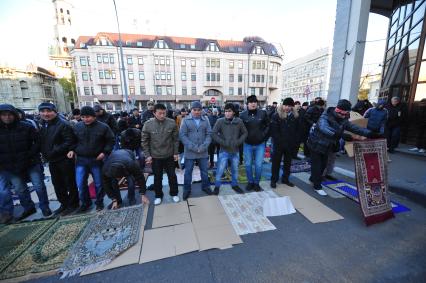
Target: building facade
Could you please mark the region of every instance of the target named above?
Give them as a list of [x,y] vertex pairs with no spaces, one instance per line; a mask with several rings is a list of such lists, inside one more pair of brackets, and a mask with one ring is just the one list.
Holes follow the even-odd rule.
[[53,73],[46,70],[40,67],[30,66],[25,71],[7,67],[0,67],[0,104],[6,103],[11,104],[18,108],[30,113],[38,112],[38,105],[43,102],[53,102],[57,107],[58,111],[65,112],[70,111],[69,103],[66,103],[63,90]]
[[312,100],[316,97],[321,97],[327,99],[329,74],[330,71],[331,55],[328,48],[322,48],[308,55],[283,65],[283,75],[282,98],[291,97],[295,100],[302,101],[307,101]]
[[258,37],[248,37],[241,41],[213,40],[208,39],[142,35],[134,34],[122,34],[122,40],[125,68],[123,78],[121,68],[118,45],[118,33],[99,33],[95,36],[80,36],[77,41],[75,47],[71,52],[76,79],[80,107],[86,105],[103,104],[107,110],[114,111],[124,110],[124,91],[122,87],[122,80],[127,80],[129,99],[132,105],[141,108],[150,100],[161,102],[177,107],[188,105],[191,101],[198,100],[208,104],[222,105],[227,102],[244,102],[246,97],[252,94],[257,95],[261,104],[266,104],[269,98],[280,94],[282,59],[275,46]]

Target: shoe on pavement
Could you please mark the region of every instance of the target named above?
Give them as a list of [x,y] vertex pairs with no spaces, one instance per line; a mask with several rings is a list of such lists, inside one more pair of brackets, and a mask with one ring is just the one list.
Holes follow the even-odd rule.
[[191,191],[187,190],[189,191],[184,191],[183,194],[183,200],[186,201],[189,197],[191,193]]
[[276,182],[272,182],[271,180],[270,187],[274,189],[276,188]]
[[180,200],[179,196],[174,196],[172,197],[173,201],[173,202],[178,203]]
[[421,153],[426,153],[426,150],[424,149],[419,149],[418,152]]
[[292,182],[288,181],[286,181],[282,183],[290,187],[294,187],[295,186]]
[[409,149],[409,151],[413,151],[414,152],[415,151],[419,151],[420,149],[416,147]]
[[23,212],[17,219],[19,221],[20,221],[30,216],[31,215],[36,213],[36,209],[34,207],[28,210]]
[[[61,216],[65,216],[70,214],[76,210],[78,208],[72,207],[67,207],[67,208],[60,212],[59,215]],[[57,215],[56,213],[55,215]]]
[[59,215],[68,208],[62,205],[57,209],[53,211],[54,215]]
[[329,180],[335,181],[338,179],[333,176],[328,174],[324,176],[326,177],[325,178]]
[[238,186],[232,186],[232,188],[236,193],[240,194],[244,194],[244,191]]
[[43,210],[42,209],[42,213],[44,217],[47,217],[52,215],[52,212],[50,208],[47,208]]
[[317,189],[319,190],[315,190],[315,192],[322,196],[327,196],[328,194],[322,189]]
[[254,190],[255,186],[256,185],[252,183],[248,183],[245,189],[246,191],[250,191]]
[[160,198],[155,198],[154,203],[154,205],[160,205],[162,201],[162,199]]
[[219,195],[219,187],[215,187],[213,193],[215,195]]
[[212,192],[210,188],[209,187],[205,187],[205,188],[200,189],[208,195],[212,195]]
[[259,184],[254,184],[254,189],[252,189],[256,192],[260,192],[263,191],[263,190]]
[[8,224],[13,220],[13,216],[7,213],[3,213],[1,214],[0,215],[0,224]]

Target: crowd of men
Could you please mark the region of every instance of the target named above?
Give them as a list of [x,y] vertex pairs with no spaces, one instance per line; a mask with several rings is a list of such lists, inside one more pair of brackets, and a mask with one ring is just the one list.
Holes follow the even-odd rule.
[[[87,106],[74,110],[68,118],[58,112],[54,104],[45,102],[38,106],[39,115],[35,117],[26,117],[24,112],[7,103],[0,106],[0,223],[7,223],[21,220],[35,213],[36,209],[27,183],[31,182],[39,200],[39,207],[45,217],[85,212],[91,208],[92,202],[89,191],[88,176],[92,175],[96,196],[95,204],[97,211],[103,210],[105,193],[112,201],[110,208],[115,209],[123,205],[118,183],[127,178],[129,205],[135,204],[135,185],[140,187],[141,202],[148,204],[145,172],[154,175],[155,205],[159,205],[163,198],[162,177],[166,171],[170,188],[169,192],[174,202],[179,202],[177,177],[175,169],[181,165],[185,168],[183,194],[184,201],[191,195],[192,178],[194,166],[198,165],[201,175],[201,190],[207,194],[219,195],[222,177],[226,168],[230,168],[232,189],[240,194],[246,191],[263,191],[260,183],[267,141],[272,140],[272,175],[269,187],[276,188],[278,180],[291,187],[295,185],[289,179],[292,159],[296,158],[301,144],[305,157],[311,161],[311,181],[316,192],[321,195],[326,195],[321,186],[324,176],[330,179],[336,152],[342,149],[342,143],[354,139],[348,132],[371,138],[382,138],[386,133],[390,152],[398,145],[401,124],[405,115],[404,107],[397,96],[387,103],[380,101],[374,106],[359,101],[353,109],[349,100],[340,100],[336,107],[326,107],[326,102],[318,97],[311,104],[296,102],[291,98],[287,98],[264,109],[260,109],[256,96],[250,95],[244,110],[232,103],[227,103],[223,109],[203,107],[199,101],[192,102],[189,111],[184,108],[177,112],[160,103],[149,102],[146,110],[141,113],[136,107],[131,113],[123,112],[113,115],[104,110],[101,105]],[[48,163],[51,179],[60,207],[52,213],[50,207],[44,180],[44,163]],[[351,109],[369,118],[367,128],[362,128],[350,122],[349,117]],[[244,162],[248,183],[244,191],[238,184],[238,166]],[[12,191],[16,192],[24,211],[14,220]],[[208,168],[216,168],[214,187],[210,186]],[[280,179],[281,161],[283,161],[283,172]]]

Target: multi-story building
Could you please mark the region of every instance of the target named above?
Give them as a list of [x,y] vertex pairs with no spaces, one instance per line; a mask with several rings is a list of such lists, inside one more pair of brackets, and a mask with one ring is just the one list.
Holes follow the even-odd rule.
[[114,33],[99,33],[95,36],[80,36],[77,41],[75,47],[71,52],[74,62],[73,66],[75,71],[79,102],[81,106],[99,103],[103,104],[107,110],[123,110],[124,97],[121,80],[126,80],[128,87],[129,98],[133,105],[141,108],[150,100],[157,101],[177,106],[188,105],[191,101],[198,100],[202,101],[206,104],[213,102],[217,105],[222,105],[227,102],[244,102],[247,96],[253,94],[257,95],[262,105],[266,103],[269,97],[280,93],[282,59],[274,45],[266,42],[258,37],[247,37],[242,41],[237,41],[130,34],[122,34],[122,40],[125,68],[123,78],[120,66],[118,34]]
[[282,98],[291,97],[295,100],[304,101],[308,101],[318,97],[327,98],[329,74],[330,71],[331,55],[328,48],[322,48],[308,55],[283,65],[283,77]]
[[70,111],[69,103],[66,103],[63,90],[53,73],[43,68],[30,65],[26,70],[22,70],[6,67],[0,67],[0,104],[5,103],[11,104],[28,112],[37,112],[38,105],[43,102],[51,102],[55,104],[60,112],[66,112]]

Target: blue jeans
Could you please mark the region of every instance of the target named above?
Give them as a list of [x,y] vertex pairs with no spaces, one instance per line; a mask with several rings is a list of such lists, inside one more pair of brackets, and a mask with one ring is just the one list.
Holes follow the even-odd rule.
[[185,164],[184,185],[184,191],[190,191],[191,189],[193,168],[196,161],[198,160],[198,164],[200,169],[202,184],[202,188],[208,188],[210,184],[209,182],[208,175],[208,157],[204,158],[196,159],[189,159],[185,158]]
[[[255,184],[259,184],[261,178],[262,168],[265,151],[265,142],[258,145],[252,145],[244,143],[244,160],[247,178],[248,178],[248,183]],[[253,172],[252,167],[254,164],[255,174],[254,180],[253,177]]]
[[233,153],[229,153],[225,151],[220,151],[219,155],[217,168],[216,173],[215,187],[220,187],[221,183],[221,178],[227,165],[228,165],[228,160],[231,161],[231,172],[232,178],[231,185],[233,186],[237,186],[238,184],[238,174],[239,156],[239,152]]
[[91,173],[94,181],[96,193],[96,205],[103,205],[104,192],[103,192],[101,171],[103,162],[101,161],[97,161],[96,158],[80,157],[79,155],[76,162],[76,181],[79,192],[79,197],[82,202],[82,205],[91,205],[91,201],[88,188],[88,174]]
[[126,177],[128,185],[128,199],[130,200],[134,200],[135,198],[135,180],[133,176],[131,175],[130,175]]

